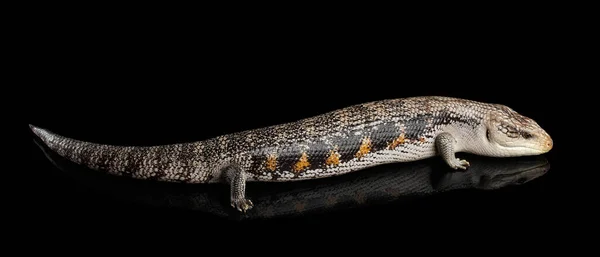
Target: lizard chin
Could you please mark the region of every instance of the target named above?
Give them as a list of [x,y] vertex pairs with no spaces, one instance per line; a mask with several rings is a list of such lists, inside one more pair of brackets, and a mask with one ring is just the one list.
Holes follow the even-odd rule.
[[518,146],[514,146],[512,147],[507,147],[503,150],[506,152],[507,156],[515,157],[520,156],[525,156],[540,155],[548,152],[550,150],[546,150],[542,148],[536,147]]

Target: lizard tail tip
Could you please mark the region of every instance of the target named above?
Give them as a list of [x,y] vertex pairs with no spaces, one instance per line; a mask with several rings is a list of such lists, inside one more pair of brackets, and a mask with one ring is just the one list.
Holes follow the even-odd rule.
[[29,128],[34,132],[37,132],[35,131],[40,130],[40,128],[35,126],[31,124],[29,124]]
[[34,134],[40,136],[40,133],[43,129],[40,128],[31,124],[29,124],[29,127]]
[[49,138],[53,136],[49,132],[44,129],[40,127],[35,126],[31,124],[29,124],[29,126],[33,134],[34,135],[41,139],[43,142],[47,143],[49,139]]

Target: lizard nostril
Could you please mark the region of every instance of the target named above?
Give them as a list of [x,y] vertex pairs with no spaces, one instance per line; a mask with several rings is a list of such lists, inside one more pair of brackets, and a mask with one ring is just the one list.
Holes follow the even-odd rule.
[[546,143],[547,148],[550,149],[553,147],[553,141],[552,140],[548,140]]

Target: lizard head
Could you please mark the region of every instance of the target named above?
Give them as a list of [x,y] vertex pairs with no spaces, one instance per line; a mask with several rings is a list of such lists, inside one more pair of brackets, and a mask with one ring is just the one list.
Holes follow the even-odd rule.
[[496,105],[497,108],[490,112],[486,121],[484,140],[489,144],[492,153],[496,156],[503,156],[507,157],[514,156],[520,156],[537,155],[545,153],[551,150],[553,146],[553,141],[547,132],[543,129],[532,119],[520,114],[508,107],[503,105]]

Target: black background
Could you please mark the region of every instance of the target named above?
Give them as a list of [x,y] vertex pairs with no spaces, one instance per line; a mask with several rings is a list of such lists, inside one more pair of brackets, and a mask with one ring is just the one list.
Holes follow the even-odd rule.
[[113,25],[107,30],[102,23],[68,29],[40,30],[45,43],[36,48],[34,65],[40,71],[30,75],[39,87],[31,90],[27,122],[73,138],[110,144],[150,145],[200,140],[223,134],[295,120],[366,101],[422,95],[444,95],[505,104],[519,112],[536,120],[554,138],[554,148],[547,156],[552,167],[548,174],[523,186],[488,192],[452,192],[401,205],[296,219],[243,223],[217,219],[198,213],[156,209],[121,202],[104,196],[56,175],[57,171],[31,140],[26,204],[34,208],[34,220],[38,231],[66,231],[74,235],[107,232],[114,234],[146,232],[150,235],[178,235],[183,231],[197,235],[222,235],[266,232],[275,237],[282,235],[333,236],[347,231],[365,236],[360,230],[399,233],[419,231],[448,238],[454,231],[477,233],[522,230],[530,233],[539,230],[557,233],[559,229],[572,228],[582,215],[583,199],[574,196],[582,170],[573,167],[567,142],[577,136],[564,128],[565,122],[579,127],[580,122],[568,113],[579,98],[580,74],[587,70],[575,67],[580,35],[557,18],[543,21],[525,18],[516,22],[509,19],[483,24],[473,21],[457,24],[434,23],[423,26],[400,25],[388,27],[352,25],[324,25],[313,31],[302,24],[269,28],[257,27],[224,29],[220,27],[204,26],[191,30],[156,24]]

